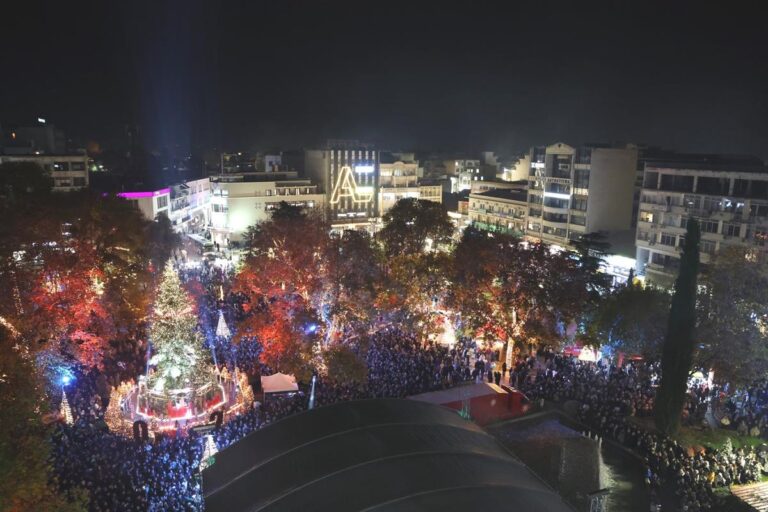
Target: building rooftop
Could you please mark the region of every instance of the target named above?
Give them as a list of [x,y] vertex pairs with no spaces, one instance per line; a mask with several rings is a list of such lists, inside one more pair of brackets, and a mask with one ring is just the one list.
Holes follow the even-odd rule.
[[254,432],[215,456],[215,463],[203,471],[205,510],[231,512],[293,510],[374,511],[436,510],[447,511],[496,509],[558,512],[571,510],[560,497],[527,467],[503,448],[495,439],[473,423],[463,419],[454,411],[432,404],[412,400],[381,399],[342,402],[290,416]]
[[308,184],[310,180],[298,178],[298,173],[295,171],[277,171],[275,172],[227,173],[229,174],[210,176],[211,182],[220,183],[235,183],[258,182],[287,181],[295,181]]
[[693,154],[666,154],[656,157],[652,155],[644,156],[647,168],[689,169],[734,172],[768,172],[765,163],[757,157],[746,155]]
[[527,190],[520,188],[522,189],[494,189],[479,193],[472,194],[472,195],[516,201],[525,203],[527,200]]

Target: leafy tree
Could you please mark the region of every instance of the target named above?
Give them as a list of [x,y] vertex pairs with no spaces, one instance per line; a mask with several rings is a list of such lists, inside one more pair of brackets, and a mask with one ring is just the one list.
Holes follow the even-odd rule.
[[321,313],[324,318],[330,319],[332,324],[331,333],[337,335],[344,331],[351,330],[360,334],[370,327],[375,308],[375,301],[383,279],[382,260],[379,248],[367,232],[347,230],[340,235],[333,235],[328,246],[328,281],[325,288],[327,297],[324,301],[324,309]]
[[161,268],[174,250],[180,246],[181,240],[179,236],[173,229],[171,222],[167,215],[159,214],[153,222],[148,223],[144,234],[146,241],[146,255],[156,268]]
[[442,252],[433,252],[429,253],[405,254],[388,258],[389,271],[385,278],[376,301],[377,308],[382,314],[387,322],[398,325],[424,339],[437,332],[440,328],[432,321],[436,304],[441,303],[449,283],[448,275],[449,255]]
[[650,359],[655,359],[660,355],[669,314],[670,296],[662,290],[630,284],[618,288],[607,296],[595,313],[590,324],[590,335],[600,344],[605,343],[628,354],[641,354]]
[[583,266],[577,257],[566,251],[553,251],[546,244],[522,242],[510,236],[496,233],[491,234],[474,228],[466,230],[454,253],[452,283],[449,295],[449,304],[461,313],[465,328],[477,335],[483,335],[492,339],[526,339],[529,343],[558,344],[565,335],[565,326],[581,316],[594,299],[594,290],[589,289],[594,271]]
[[31,196],[48,195],[53,187],[53,181],[49,172],[39,165],[32,162],[7,162],[0,165],[0,203],[5,203],[7,208],[29,200]]
[[299,378],[307,378],[313,355],[313,346],[326,329],[321,314],[329,308],[326,304],[331,294],[328,289],[328,254],[330,242],[328,225],[319,217],[283,204],[273,215],[273,219],[250,228],[247,237],[248,255],[232,289],[245,297],[245,317],[240,322],[235,342],[254,337],[265,347],[260,355],[261,361],[273,369],[293,373]]
[[0,327],[0,409],[2,413],[0,420],[0,510],[18,511],[73,512],[86,509],[85,493],[81,491],[74,493],[72,502],[58,492],[52,484],[51,468],[48,462],[50,455],[50,445],[48,441],[51,429],[43,423],[40,413],[46,406],[42,383],[38,377],[33,364],[23,351],[11,348],[16,342],[10,338],[8,331]]
[[601,271],[601,268],[610,248],[610,244],[606,242],[604,234],[599,232],[583,234],[576,240],[572,242],[573,250],[576,256],[592,301],[595,303],[599,302],[601,296],[609,292],[611,285],[611,275]]
[[444,208],[441,204],[430,201],[411,198],[406,198],[398,201],[383,217],[384,227],[379,231],[378,236],[384,246],[388,256],[419,253],[424,251],[430,239],[433,248],[449,243],[453,233],[453,226]]
[[515,310],[506,303],[502,295],[499,277],[503,267],[510,258],[507,254],[515,251],[518,241],[509,235],[498,233],[493,234],[470,225],[465,229],[459,242],[454,249],[451,265],[451,282],[449,287],[447,303],[462,315],[465,330],[490,339],[499,338],[510,340],[515,336],[520,334]]
[[15,211],[9,212],[8,222],[0,225],[0,280],[12,293],[0,295],[0,314],[12,319],[30,338],[60,342],[86,366],[100,366],[104,357],[109,357],[112,342],[136,344],[143,336],[142,329],[148,308],[147,295],[151,280],[146,249],[149,223],[142,219],[139,212],[123,199],[103,197],[85,192],[54,195],[38,202],[36,208],[26,212],[27,219]]
[[698,223],[694,218],[688,218],[685,240],[681,257],[679,274],[675,283],[674,294],[672,298],[667,330],[662,353],[662,375],[661,384],[656,397],[654,409],[655,422],[658,429],[669,435],[676,433],[679,428],[681,415],[684,404],[689,373],[692,367],[694,352],[694,331],[696,323],[696,308],[697,278],[699,270],[699,251],[700,231]]
[[754,259],[750,251],[743,247],[729,247],[721,250],[713,263],[703,273],[704,286],[699,296],[699,321],[696,333],[699,346],[696,359],[698,364],[707,369],[713,369],[718,380],[738,385],[747,384],[765,375],[768,370],[768,304],[765,298],[765,291],[768,287],[768,278],[763,265]]

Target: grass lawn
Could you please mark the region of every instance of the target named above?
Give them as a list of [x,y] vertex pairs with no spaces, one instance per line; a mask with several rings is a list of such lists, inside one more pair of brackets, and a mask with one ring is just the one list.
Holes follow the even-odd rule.
[[741,436],[731,430],[719,429],[698,429],[683,427],[675,437],[678,442],[685,446],[691,446],[695,445],[704,446],[708,448],[720,449],[724,446],[726,439],[730,438],[734,449],[745,447],[757,446],[766,442],[759,437]]
[[[738,435],[735,431],[722,429],[700,429],[688,427],[682,427],[680,431],[674,438],[679,443],[684,446],[703,446],[709,448],[720,449],[724,446],[726,439],[730,437],[734,449],[751,446],[756,446],[764,443],[765,441],[758,437],[742,436]],[[655,431],[653,418],[649,417],[640,418],[632,417],[627,419],[642,429],[651,431]]]

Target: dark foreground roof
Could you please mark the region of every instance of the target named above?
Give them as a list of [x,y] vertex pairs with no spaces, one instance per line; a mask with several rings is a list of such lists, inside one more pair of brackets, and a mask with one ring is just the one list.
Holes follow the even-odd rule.
[[206,512],[277,511],[417,511],[497,510],[550,512],[570,511],[559,496],[480,428],[447,408],[411,400],[384,399],[345,402],[294,415],[253,433],[215,456],[215,463],[202,473]]

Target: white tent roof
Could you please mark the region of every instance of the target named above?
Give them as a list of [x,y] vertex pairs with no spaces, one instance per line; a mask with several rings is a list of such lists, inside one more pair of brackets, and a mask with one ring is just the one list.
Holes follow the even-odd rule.
[[264,393],[298,392],[298,386],[296,382],[295,376],[279,373],[268,376],[261,376],[261,385]]

